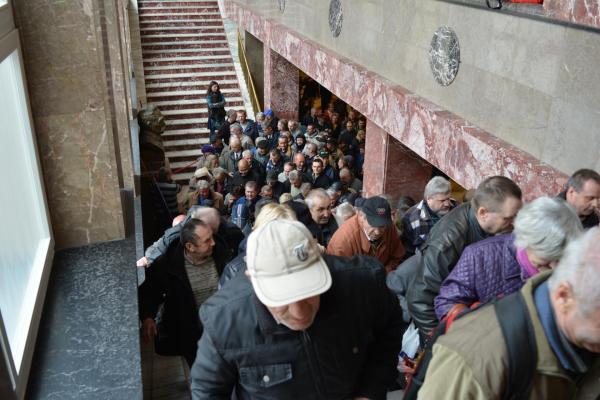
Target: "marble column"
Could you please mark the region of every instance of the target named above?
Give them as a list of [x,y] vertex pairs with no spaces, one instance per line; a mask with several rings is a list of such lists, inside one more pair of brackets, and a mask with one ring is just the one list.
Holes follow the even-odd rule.
[[124,83],[123,61],[121,55],[119,6],[122,1],[44,2],[36,0],[14,1],[15,21],[20,34],[32,114],[44,178],[53,232],[57,248],[71,247],[123,238],[125,229],[120,189],[131,184],[131,178],[123,179],[123,171],[131,174],[131,158],[122,156],[132,151],[128,141],[127,90]]
[[424,188],[431,176],[432,166],[402,144],[373,122],[369,120],[367,124],[366,150],[364,168],[364,181],[365,195],[369,197],[374,195],[385,194],[396,200],[401,196],[407,195],[418,201],[422,197]]
[[276,52],[265,47],[264,50],[264,109],[272,109],[277,117],[281,118],[298,120],[299,106],[299,71],[297,67],[289,62]]

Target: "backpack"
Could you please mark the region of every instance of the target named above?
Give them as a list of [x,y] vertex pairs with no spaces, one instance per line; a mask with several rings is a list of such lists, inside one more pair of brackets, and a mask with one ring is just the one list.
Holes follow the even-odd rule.
[[[528,398],[532,388],[533,374],[536,369],[537,353],[533,326],[530,319],[524,299],[521,292],[516,292],[504,298],[485,305],[493,305],[498,319],[507,349],[509,361],[508,370],[508,379],[505,392],[502,397],[503,400],[519,400]],[[432,357],[432,348],[437,339],[448,331],[453,321],[479,308],[481,304],[471,309],[466,307],[454,312],[442,321],[432,332],[430,340],[426,342],[423,350],[417,361],[415,374],[409,381],[404,394],[403,400],[412,400],[417,399],[417,395],[424,382],[428,366]]]

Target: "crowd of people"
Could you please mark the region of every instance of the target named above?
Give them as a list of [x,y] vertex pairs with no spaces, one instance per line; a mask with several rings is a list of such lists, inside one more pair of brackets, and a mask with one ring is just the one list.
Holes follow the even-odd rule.
[[[600,393],[600,234],[598,215],[600,203],[600,174],[587,168],[574,172],[561,193],[551,193],[524,204],[522,191],[512,179],[500,176],[487,177],[459,201],[452,197],[451,181],[442,176],[431,177],[421,199],[364,196],[361,179],[366,131],[366,120],[350,109],[342,115],[329,105],[324,112],[314,106],[300,121],[279,119],[271,109],[258,113],[252,121],[243,110],[224,110],[225,100],[215,81],[208,90],[210,145],[204,146],[184,202],[179,205],[173,224],[137,264],[146,267],[146,278],[138,291],[143,338],[154,341],[157,353],[183,356],[191,369],[191,386],[193,399],[267,398],[290,399],[384,399],[388,390],[408,386],[406,398],[441,399],[470,399],[517,398],[554,399],[599,397]],[[166,177],[162,183],[172,196],[174,189]],[[514,343],[526,343],[518,352]]]

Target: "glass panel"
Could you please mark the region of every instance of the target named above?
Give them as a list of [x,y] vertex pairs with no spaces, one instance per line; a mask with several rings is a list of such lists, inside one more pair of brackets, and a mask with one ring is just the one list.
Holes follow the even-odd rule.
[[0,308],[7,335],[12,357],[17,370],[19,371],[46,255],[50,241],[50,234],[41,184],[26,99],[26,93],[20,66],[19,54],[16,49],[0,63],[0,163],[0,171],[2,171],[2,194],[0,198],[0,274]]

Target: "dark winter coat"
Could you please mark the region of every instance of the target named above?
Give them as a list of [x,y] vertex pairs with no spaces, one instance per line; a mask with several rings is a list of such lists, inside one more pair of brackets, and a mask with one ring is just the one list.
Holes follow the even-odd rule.
[[363,396],[373,399],[385,399],[387,389],[396,377],[397,356],[401,343],[401,313],[396,299],[385,286],[383,266],[373,258],[362,256],[347,258],[324,255],[324,259],[332,274],[332,287],[320,297],[320,307],[313,324],[304,331],[293,331],[277,323],[266,307],[259,301],[247,277],[242,272],[230,281],[201,307],[200,315],[205,331],[198,345],[198,357],[191,371],[193,399],[230,399],[235,387],[237,399],[345,399]]

